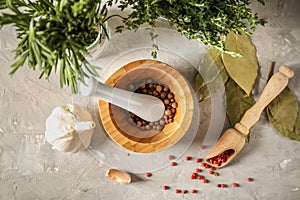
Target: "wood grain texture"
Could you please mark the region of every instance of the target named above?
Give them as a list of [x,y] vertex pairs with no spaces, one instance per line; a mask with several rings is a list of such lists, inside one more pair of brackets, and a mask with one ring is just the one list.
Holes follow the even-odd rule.
[[193,109],[194,111],[192,94],[189,86],[181,74],[166,64],[158,61],[150,60],[139,60],[130,63],[124,66],[114,73],[105,83],[105,84],[124,89],[131,83],[135,82],[139,82],[148,78],[152,78],[156,82],[167,85],[174,94],[178,105],[174,118],[174,122],[166,125],[161,131],[153,130],[142,130],[131,122],[128,111],[122,109],[101,100],[99,100],[100,117],[102,121],[105,130],[112,140],[124,148],[133,152],[146,153],[156,152],[171,146],[180,140],[188,130],[193,116]]
[[279,72],[275,73],[268,82],[256,103],[249,109],[246,112],[239,123],[236,123],[234,128],[229,128],[231,129],[226,130],[219,140],[215,145],[210,151],[205,158],[205,162],[209,162],[209,159],[216,156],[229,149],[233,149],[234,153],[228,158],[226,162],[222,162],[220,166],[210,163],[210,164],[217,168],[223,167],[232,161],[241,150],[245,144],[245,137],[249,133],[249,129],[259,120],[261,114],[264,109],[288,84],[289,78],[293,77],[294,73],[291,69],[285,66],[281,66],[279,69]]

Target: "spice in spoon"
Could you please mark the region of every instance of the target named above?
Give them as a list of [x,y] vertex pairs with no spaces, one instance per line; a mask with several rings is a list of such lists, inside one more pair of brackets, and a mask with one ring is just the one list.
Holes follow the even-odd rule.
[[222,163],[226,162],[230,156],[234,154],[234,150],[233,149],[229,149],[216,156],[209,159],[208,160],[209,163],[220,166],[222,165]]

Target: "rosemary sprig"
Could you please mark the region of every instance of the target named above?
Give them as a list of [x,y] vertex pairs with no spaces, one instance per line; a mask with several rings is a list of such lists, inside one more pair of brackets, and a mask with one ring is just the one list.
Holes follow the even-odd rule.
[[54,0],[38,0],[34,1],[28,0],[0,0],[0,8],[2,11],[0,18],[0,27],[8,24],[12,24],[16,27],[17,37],[19,40],[18,46],[15,50],[15,55],[17,60],[11,67],[10,75],[12,75],[27,62],[29,67],[34,70],[38,69],[41,72],[39,78],[45,77],[47,80],[52,72],[56,72],[59,67],[60,81],[61,88],[66,85],[71,87],[73,93],[77,93],[77,80],[83,81],[84,72],[82,67],[84,67],[95,76],[98,76],[94,66],[87,62],[85,58],[88,53],[86,47],[92,43],[97,37],[99,29],[104,29],[103,33],[108,37],[104,24],[111,16],[107,17],[107,8],[106,4],[102,5],[100,0],[64,0],[60,1]]

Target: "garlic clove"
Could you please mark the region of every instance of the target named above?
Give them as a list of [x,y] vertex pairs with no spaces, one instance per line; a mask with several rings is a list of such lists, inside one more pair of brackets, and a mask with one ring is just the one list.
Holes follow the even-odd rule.
[[106,173],[106,177],[115,182],[122,184],[126,184],[131,182],[131,175],[128,173],[120,170],[114,169],[108,169]]

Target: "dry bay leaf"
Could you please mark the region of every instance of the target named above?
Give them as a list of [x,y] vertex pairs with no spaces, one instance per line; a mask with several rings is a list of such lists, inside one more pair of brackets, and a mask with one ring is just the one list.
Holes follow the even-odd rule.
[[230,32],[225,38],[226,48],[227,50],[241,54],[241,57],[234,57],[231,55],[226,53],[222,54],[223,62],[227,71],[227,72],[232,79],[245,91],[247,95],[250,95],[254,85],[257,75],[258,67],[258,63],[256,55],[256,50],[250,39],[246,34],[242,33],[241,35]]
[[297,119],[295,123],[295,129],[296,137],[295,137],[297,141],[300,141],[300,113],[298,113]]
[[290,139],[300,141],[300,115],[298,112],[298,104],[296,99],[288,87],[286,87],[268,106],[266,110],[268,118],[272,126],[282,135]]
[[[226,109],[226,113],[229,120],[232,126],[233,126],[240,121],[247,110],[255,104],[255,102],[252,94],[251,92],[248,96],[245,92],[237,83],[235,83],[233,79],[229,78],[229,79],[225,86],[226,96],[226,104],[227,102]],[[250,138],[251,130],[250,128],[248,136],[247,134],[246,141],[247,142],[249,142]]]
[[239,122],[240,121],[244,114],[255,102],[252,94],[248,95],[240,88],[230,77],[229,79],[225,86],[226,96],[226,104],[227,102],[226,108],[226,112],[230,122],[233,127],[237,122]]
[[284,124],[281,122],[272,117],[269,110],[267,110],[267,114],[269,119],[269,121],[271,124],[277,131],[279,133],[283,136],[288,138],[292,140],[295,140],[300,141],[300,115],[298,112],[297,119],[295,122],[295,129],[292,131],[286,128]]
[[[215,48],[214,47],[210,47],[206,52],[199,66],[199,74],[197,74],[195,84],[195,90],[196,92],[199,96],[199,101],[205,100],[206,98],[210,97],[210,95],[218,91],[224,84],[228,79],[228,75],[222,61],[221,52]],[[203,77],[205,77],[205,81],[204,79]]]

